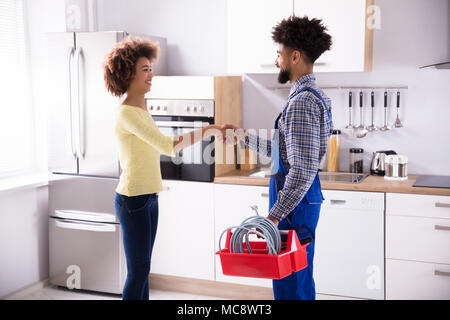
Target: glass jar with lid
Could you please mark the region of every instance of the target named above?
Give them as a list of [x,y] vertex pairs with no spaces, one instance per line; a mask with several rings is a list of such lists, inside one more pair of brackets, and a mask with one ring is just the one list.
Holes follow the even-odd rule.
[[349,167],[349,171],[352,173],[363,173],[363,158],[364,150],[361,148],[350,148],[349,150],[350,154]]
[[339,151],[340,137],[341,131],[339,130],[333,130],[331,135],[328,141],[328,145],[327,156],[328,156],[327,171],[332,172],[337,172],[339,168],[338,169]]

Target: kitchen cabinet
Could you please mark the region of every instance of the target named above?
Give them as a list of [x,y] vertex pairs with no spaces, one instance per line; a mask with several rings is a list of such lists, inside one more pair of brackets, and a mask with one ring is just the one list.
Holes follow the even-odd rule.
[[279,21],[293,14],[292,0],[267,0],[263,1],[253,0],[228,0],[227,5],[228,33],[227,31],[228,43],[228,73],[277,73],[278,69],[275,67],[275,63],[277,47],[272,39],[272,29]]
[[386,193],[386,299],[450,299],[450,197],[442,196],[402,194]]
[[[255,212],[249,207],[254,205],[258,206],[258,211],[261,216],[267,216],[268,212],[268,187],[239,185],[223,184],[214,184],[214,201],[215,221],[214,225],[216,244],[216,251],[220,250],[218,242],[221,234],[228,227],[241,225],[242,221],[251,216],[255,215]],[[216,281],[265,287],[272,287],[272,280],[255,278],[237,277],[223,275],[219,256],[216,256]],[[226,234],[222,239],[222,249],[225,245]],[[254,236],[253,240],[257,239]]]
[[313,1],[301,0],[269,0],[265,1],[249,0],[228,0],[228,73],[278,73],[278,68],[274,66],[277,48],[272,39],[272,29],[277,23],[293,14],[300,17],[306,15],[311,18],[321,18],[333,38],[333,45],[330,51],[325,52],[316,62],[314,72],[348,72],[371,71],[372,63],[373,30],[366,27],[366,15],[367,7],[373,4],[373,0],[348,0],[343,3],[331,0],[317,0]]
[[346,0],[345,2],[329,0],[317,0],[313,1],[303,0],[294,0],[294,14],[299,17],[306,16],[322,19],[324,25],[328,27],[328,32],[332,37],[333,44],[331,50],[324,52],[316,61],[315,72],[348,72],[371,71],[372,67],[372,54],[373,30],[366,27],[366,14],[367,6],[371,5],[374,1],[358,0]]
[[214,185],[210,183],[181,181],[163,180],[163,190],[159,195],[159,215],[158,228],[152,258],[151,273],[207,280],[214,280],[214,213],[213,199]]

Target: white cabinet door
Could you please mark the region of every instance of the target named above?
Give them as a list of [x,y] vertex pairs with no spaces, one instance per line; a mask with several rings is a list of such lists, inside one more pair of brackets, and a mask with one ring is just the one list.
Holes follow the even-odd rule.
[[387,215],[386,220],[386,258],[421,261],[450,264],[450,219],[423,218],[391,215]]
[[160,274],[208,280],[214,280],[214,228],[213,184],[209,183],[163,180],[164,189],[159,195],[159,217],[158,228],[152,258],[151,273]]
[[386,196],[386,214],[390,215],[409,216],[450,219],[450,197],[446,196],[425,195],[409,194],[387,193]]
[[318,18],[322,19],[333,39],[332,49],[326,52],[316,61],[315,72],[346,72],[371,71],[372,57],[372,45],[373,31],[366,29],[366,0],[348,0],[344,1],[324,0],[266,0],[262,1],[254,0],[228,0],[228,73],[279,73],[274,64],[276,56],[276,45],[272,39],[273,27],[283,19],[295,14],[300,17],[306,15],[310,18]]
[[366,29],[366,0],[347,0],[343,1],[327,0],[294,0],[294,12],[296,16],[322,19],[323,24],[328,27],[328,32],[332,37],[333,44],[331,50],[324,53],[316,61],[316,65],[314,71],[337,72],[346,72],[369,71],[365,69]]
[[[256,214],[249,206],[258,205],[258,211],[261,216],[267,216],[268,212],[268,187],[250,186],[222,184],[215,184],[215,204],[215,231],[216,251],[220,250],[218,242],[221,234],[226,228],[239,225],[245,219]],[[226,282],[249,285],[268,287],[272,287],[272,280],[255,278],[237,277],[223,275],[219,256],[216,255],[216,281]],[[222,239],[222,249],[225,245],[225,234]]]
[[228,73],[264,73],[279,72],[275,66],[276,52],[277,48],[272,39],[272,28],[284,18],[288,17],[293,14],[292,0],[228,0],[227,4],[228,32]]
[[450,265],[440,264],[435,264],[403,260],[387,259],[386,262],[386,299],[390,300],[407,299],[419,300],[430,299],[437,299],[450,300]]

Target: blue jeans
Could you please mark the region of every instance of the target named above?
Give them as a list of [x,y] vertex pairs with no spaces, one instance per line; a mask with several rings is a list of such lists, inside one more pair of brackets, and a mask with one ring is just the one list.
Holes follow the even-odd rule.
[[123,300],[149,300],[149,288],[148,277],[149,275],[152,251],[157,229],[158,219],[158,194],[148,194],[129,197],[116,193],[115,198],[115,210],[121,226],[125,254],[127,267],[127,276],[122,295]]

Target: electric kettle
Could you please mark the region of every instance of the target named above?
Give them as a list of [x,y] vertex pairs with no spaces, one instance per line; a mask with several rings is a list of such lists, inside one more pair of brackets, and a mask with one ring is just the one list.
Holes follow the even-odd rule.
[[371,163],[370,170],[371,175],[384,176],[385,174],[385,157],[388,155],[397,155],[396,151],[390,150],[386,150],[388,151],[379,151],[373,152],[373,155]]

